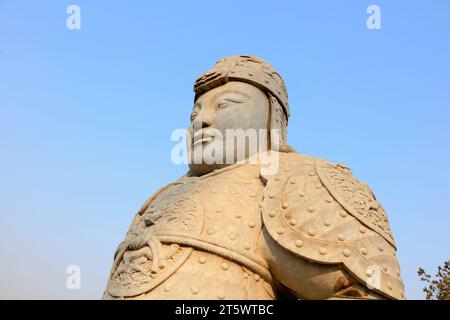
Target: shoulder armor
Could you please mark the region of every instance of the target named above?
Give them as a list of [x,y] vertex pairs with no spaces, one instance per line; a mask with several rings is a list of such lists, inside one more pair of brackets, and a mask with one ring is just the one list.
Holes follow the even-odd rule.
[[386,214],[382,206],[376,199],[374,194],[368,185],[357,180],[352,174],[351,170],[346,166],[342,164],[336,164],[320,159],[316,159],[315,164],[316,172],[322,183],[330,193],[334,199],[363,224],[372,229],[384,238],[395,248],[396,246],[388,222]]
[[267,182],[262,207],[263,222],[269,233],[277,243],[294,254],[311,261],[326,264],[342,264],[349,272],[370,289],[390,298],[404,299],[403,285],[397,260],[395,243],[390,230],[385,212],[367,185],[357,180],[346,166],[296,153],[280,153],[279,172],[272,176],[263,176]]

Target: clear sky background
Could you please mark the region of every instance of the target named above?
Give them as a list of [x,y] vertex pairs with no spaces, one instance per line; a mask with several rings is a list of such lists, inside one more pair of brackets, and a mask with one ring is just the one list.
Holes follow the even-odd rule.
[[[408,299],[424,298],[416,271],[421,265],[431,273],[450,256],[450,147],[450,0],[236,1],[40,1],[0,0],[0,298],[100,298],[107,281],[114,250],[123,237],[136,211],[156,189],[176,179],[186,171],[186,166],[171,164],[170,152],[175,143],[169,139],[173,130],[187,127],[193,100],[192,86],[195,79],[222,56],[247,53],[258,55],[274,65],[286,80],[292,113],[288,130],[288,142],[301,152],[348,164],[358,178],[370,184],[388,213],[397,244]],[[371,3],[381,7],[381,30],[368,30],[366,9]],[[68,30],[66,9],[72,3],[81,7],[81,30]],[[81,269],[81,290],[67,290],[67,265],[79,265]]]

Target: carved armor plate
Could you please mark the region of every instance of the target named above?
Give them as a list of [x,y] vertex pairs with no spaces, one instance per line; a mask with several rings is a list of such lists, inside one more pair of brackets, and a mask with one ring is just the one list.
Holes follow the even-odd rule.
[[387,216],[383,208],[375,197],[369,186],[357,180],[352,174],[351,170],[344,165],[332,163],[321,159],[316,160],[316,169],[321,181],[335,199],[351,214],[361,222],[378,233],[382,236],[395,247],[395,243],[389,226]]
[[177,244],[164,244],[157,238],[158,233],[168,233],[176,231],[193,235],[200,235],[203,225],[203,209],[200,203],[193,195],[192,189],[196,187],[193,183],[176,183],[163,191],[153,200],[142,214],[137,216],[126,239],[119,247],[112,270],[108,286],[108,293],[116,297],[128,297],[140,295],[149,291],[166,279],[172,274],[187,260],[193,249],[181,246]]
[[368,187],[357,180],[346,167],[308,156],[292,153],[288,154],[280,154],[280,165],[283,169],[275,177],[266,176],[267,182],[262,209],[264,224],[272,238],[280,245],[296,255],[311,261],[323,264],[341,264],[362,283],[374,291],[390,298],[403,299],[403,285],[400,275],[399,265],[395,255],[395,249],[387,222],[386,215]]

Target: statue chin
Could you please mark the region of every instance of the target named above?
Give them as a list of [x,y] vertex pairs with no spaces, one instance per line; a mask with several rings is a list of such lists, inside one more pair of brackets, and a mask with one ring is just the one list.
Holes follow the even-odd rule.
[[189,172],[191,176],[201,176],[222,168],[223,168],[229,165],[230,164],[209,164],[203,163],[199,164],[195,164],[191,163],[193,164],[189,164]]
[[[202,149],[195,151],[196,149],[190,146],[188,158],[190,159],[189,168],[190,169],[189,174],[191,176],[201,176],[230,165],[230,163],[226,163],[225,158],[221,159],[220,163],[213,162],[209,161],[205,161],[205,159],[202,155],[202,151],[208,146],[212,146],[210,142],[202,143]],[[217,147],[222,148],[224,147],[221,144]],[[222,154],[226,154],[226,150],[224,149]],[[193,153],[198,152],[196,157]],[[236,162],[236,159],[233,161]]]
[[[233,151],[234,157],[233,161],[227,162],[225,157],[219,161],[223,163],[212,163],[208,164],[202,156],[201,161],[194,161],[193,156],[192,149],[188,156],[192,162],[188,164],[190,169],[189,174],[191,176],[201,176],[209,173],[226,167],[237,163],[245,161],[258,152],[253,151],[252,153],[248,148],[245,149],[243,154],[239,156],[236,147]],[[223,149],[223,154],[227,153],[227,149]],[[264,152],[267,149],[263,149]]]

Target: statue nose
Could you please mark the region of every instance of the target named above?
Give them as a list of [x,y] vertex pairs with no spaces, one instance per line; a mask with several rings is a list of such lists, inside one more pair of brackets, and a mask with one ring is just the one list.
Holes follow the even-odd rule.
[[209,127],[213,125],[214,119],[212,115],[208,112],[206,112],[202,110],[197,116],[194,120],[194,124],[193,122],[194,128],[194,132],[201,129]]

